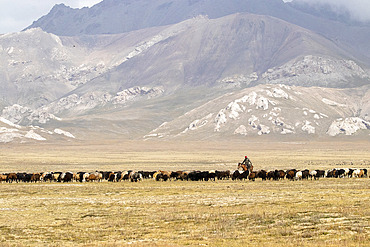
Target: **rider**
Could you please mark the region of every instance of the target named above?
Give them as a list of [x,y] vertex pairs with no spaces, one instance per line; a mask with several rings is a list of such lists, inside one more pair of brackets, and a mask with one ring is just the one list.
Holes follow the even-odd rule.
[[252,162],[250,160],[246,155],[245,158],[243,162],[240,164],[243,164],[247,166],[249,169],[252,165]]

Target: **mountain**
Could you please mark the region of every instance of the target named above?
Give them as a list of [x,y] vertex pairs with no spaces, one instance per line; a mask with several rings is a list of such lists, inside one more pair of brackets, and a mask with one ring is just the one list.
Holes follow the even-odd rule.
[[[33,28],[20,32],[0,36],[0,126],[0,142],[51,141],[111,139],[187,139],[191,140],[216,138],[280,138],[293,139],[328,138],[353,135],[357,138],[368,138],[370,105],[370,66],[363,57],[352,51],[355,45],[348,46],[319,33],[274,16],[280,15],[294,20],[325,20],[278,1],[233,1],[221,11],[224,1],[175,1],[161,8],[169,9],[161,20],[154,20],[158,6],[169,2],[165,0],[149,1],[105,1],[91,8],[76,10],[60,5],[54,8],[51,13],[60,8],[66,11],[48,20],[50,14],[40,19],[62,30],[68,31],[73,22],[80,22],[78,16],[84,11],[96,11],[94,16],[86,17],[79,25],[98,22],[102,24],[111,23],[112,30],[120,30],[121,25],[113,23],[122,17],[112,15],[124,5],[136,26],[130,31],[122,31],[111,34],[85,34],[61,36],[47,32],[40,28]],[[181,6],[184,20],[171,19],[170,13]],[[341,27],[346,23],[326,19],[322,26]],[[232,13],[239,6],[241,10],[244,3],[247,8],[260,14],[246,12]],[[154,11],[143,15],[143,5]],[[286,16],[287,10],[295,12],[291,17]],[[195,15],[202,8],[205,15]],[[194,15],[187,13],[188,8],[192,8]],[[142,24],[136,21],[141,14]],[[68,25],[62,26],[65,17]],[[342,31],[355,30],[350,27]]]
[[121,33],[150,27],[174,24],[201,15],[205,15],[212,19],[216,19],[227,15],[244,12],[275,17],[312,31],[332,41],[342,49],[346,50],[366,63],[370,64],[370,25],[342,22],[343,18],[334,18],[329,5],[321,6],[319,12],[313,10],[312,5],[305,5],[299,2],[285,3],[281,0],[154,0],[105,0],[91,8],[73,9],[62,4],[55,5],[48,15],[42,17],[27,28],[39,27],[47,32],[65,36],[78,36],[84,34],[106,34]]
[[60,141],[70,141],[76,138],[71,133],[58,128],[51,130],[46,129],[38,126],[22,126],[15,124],[8,120],[0,116],[0,143],[19,142],[17,143],[32,142],[36,142],[49,140]]
[[220,140],[227,138],[249,139],[261,136],[276,140],[307,139],[315,137],[320,138],[339,136],[349,136],[354,135],[368,138],[370,130],[369,111],[370,106],[369,101],[370,86],[356,89],[333,89],[313,87],[309,88],[305,87],[288,86],[280,84],[281,85],[261,85],[222,96],[208,102],[169,122],[165,122],[145,136],[144,139]]
[[175,24],[200,15],[206,15],[211,19],[219,18],[224,16],[241,12],[246,12],[260,14],[269,15],[284,8],[284,3],[279,0],[184,0],[105,0],[89,8],[73,9],[63,4],[55,5],[48,15],[42,17],[26,29],[39,27],[48,32],[64,36],[73,36],[85,34],[109,34],[122,33],[157,26],[162,26]]
[[[123,34],[61,37],[44,32],[40,29],[30,29],[24,32],[0,36],[0,43],[3,48],[2,74],[4,79],[1,85],[5,88],[2,97],[8,105],[15,104],[24,105],[36,109],[40,107],[53,109],[49,114],[59,114],[64,109],[57,109],[55,100],[66,102],[69,112],[78,106],[68,106],[82,96],[81,104],[100,98],[100,103],[93,103],[90,107],[109,102],[125,102],[127,91],[137,87],[132,94],[168,95],[184,87],[206,86],[211,91],[223,91],[237,87],[245,87],[263,83],[283,83],[291,85],[337,87],[354,87],[363,85],[369,82],[368,68],[352,60],[352,56],[339,48],[331,41],[300,27],[272,17],[241,13],[214,19],[203,17],[194,18],[177,24],[135,31]],[[17,43],[11,42],[18,39]]]

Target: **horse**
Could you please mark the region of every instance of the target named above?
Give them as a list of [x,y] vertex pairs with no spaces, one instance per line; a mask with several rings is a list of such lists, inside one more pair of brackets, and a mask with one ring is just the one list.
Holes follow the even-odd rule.
[[240,168],[244,170],[242,171],[249,171],[251,173],[253,170],[253,165],[251,163],[246,165],[242,163],[238,163],[238,169],[237,167],[238,171]]

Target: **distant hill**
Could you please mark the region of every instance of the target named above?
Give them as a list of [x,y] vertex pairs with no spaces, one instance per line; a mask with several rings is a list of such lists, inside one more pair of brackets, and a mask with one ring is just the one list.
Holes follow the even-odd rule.
[[312,8],[312,5],[305,5],[297,3],[285,3],[281,0],[166,0],[105,0],[91,8],[73,9],[62,4],[55,5],[48,15],[41,17],[26,29],[40,27],[47,32],[65,36],[77,36],[85,34],[116,34],[150,27],[174,24],[201,15],[205,15],[212,19],[219,18],[227,15],[244,12],[275,17],[286,21],[317,33],[331,40],[338,46],[353,54],[366,63],[370,64],[370,25],[364,25],[357,23],[348,23],[345,16],[338,16],[331,11],[330,6],[320,6],[319,10]]
[[84,34],[111,34],[122,33],[150,27],[175,24],[200,15],[205,15],[213,19],[240,12],[244,12],[267,15],[273,15],[275,11],[282,12],[285,10],[285,4],[280,0],[209,0],[109,0],[105,0],[89,8],[73,9],[63,4],[55,5],[48,15],[42,17],[26,29],[40,27],[47,32],[65,36],[76,36]]
[[[301,6],[300,10],[280,1],[229,1],[226,6],[224,1],[190,0],[122,1],[106,0],[90,8],[72,9],[60,4],[34,24],[44,27],[30,28],[24,31],[0,36],[0,142],[56,141],[96,139],[178,139],[203,140],[209,138],[261,138],[267,141],[271,138],[304,139],[349,137],[358,138],[368,138],[369,133],[370,95],[370,66],[367,60],[367,26],[334,19],[327,19]],[[66,33],[53,34],[52,28]]]
[[246,89],[219,97],[200,106],[169,122],[163,123],[145,136],[145,139],[205,140],[221,140],[226,138],[243,139],[255,138],[259,136],[264,140],[284,140],[305,139],[353,136],[369,138],[370,132],[370,123],[368,119],[370,106],[369,102],[370,86],[358,89],[338,89],[295,87],[281,85],[262,85]]

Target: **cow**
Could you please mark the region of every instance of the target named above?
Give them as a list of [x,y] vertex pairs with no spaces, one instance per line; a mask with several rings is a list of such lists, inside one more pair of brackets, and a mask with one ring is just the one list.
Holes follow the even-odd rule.
[[109,175],[107,180],[109,181],[107,182],[117,182],[117,173],[111,172]]
[[263,179],[261,180],[266,180],[267,178],[267,172],[265,170],[261,170],[257,172],[257,177]]
[[367,176],[367,169],[355,169],[353,172],[353,177],[355,177],[360,178],[365,177],[365,173]]
[[338,169],[337,172],[336,177],[343,178],[345,176],[346,172],[346,170],[344,169]]
[[161,171],[161,170],[153,174],[153,179],[157,181],[161,181],[159,180],[165,181],[169,180],[171,177],[171,172],[165,171]]
[[23,181],[29,183],[27,182],[31,182],[31,181],[33,174],[29,173],[26,173],[24,176]]
[[90,174],[86,172],[82,172],[84,173],[81,173],[81,179],[80,177],[81,181],[82,182],[87,182]]
[[310,171],[307,169],[306,169],[302,171],[302,179],[304,179],[308,180],[308,179],[310,176]]
[[296,169],[289,169],[291,170],[287,170],[286,174],[286,178],[290,180],[294,180],[296,175],[297,171]]
[[269,181],[270,180],[275,178],[275,171],[268,171],[266,175],[266,177]]
[[64,182],[72,182],[73,180],[74,174],[71,172],[66,172],[62,180],[64,184]]
[[93,173],[90,173],[87,178],[86,181],[89,182],[93,182],[98,181],[99,178],[98,178],[97,174]]
[[200,176],[199,175],[200,171],[191,171],[188,175],[188,179],[191,181],[198,181],[200,180]]
[[315,179],[319,179],[321,177],[325,177],[325,170],[316,170],[315,169],[316,173]]
[[96,171],[97,173],[101,173],[102,175],[102,180],[108,180],[109,179],[109,175],[113,172],[109,171]]
[[33,173],[31,177],[31,182],[36,182],[34,183],[39,182],[41,181],[41,174],[39,173]]
[[314,178],[316,181],[317,171],[315,170],[311,171],[310,174],[311,180]]
[[52,181],[57,182],[62,173],[63,172],[54,172],[52,173],[53,179],[54,180]]
[[188,181],[189,177],[188,179],[188,176],[190,172],[191,171],[183,171],[180,176],[180,180],[183,180],[181,181],[186,180]]
[[216,177],[217,177],[216,172],[215,170],[210,170],[208,174],[209,180],[211,180],[215,181]]
[[180,177],[182,173],[182,171],[180,171],[172,172],[174,171],[170,172],[170,179],[176,180],[180,179]]
[[348,168],[344,168],[344,172],[345,171],[343,175],[343,177],[349,177],[349,175],[350,169]]
[[142,181],[143,179],[142,174],[138,172],[131,172],[130,174],[130,178],[131,182],[135,182]]
[[240,175],[240,171],[238,170],[236,170],[232,172],[231,176],[232,180],[234,180],[238,179]]
[[17,181],[20,182],[25,182],[25,179],[26,173],[24,172],[20,173],[15,174],[17,175]]
[[326,173],[326,177],[329,178],[336,178],[337,176],[337,170],[335,169],[329,169],[331,170],[327,170]]
[[209,179],[209,171],[193,171],[188,174],[188,178],[192,181],[208,181]]
[[257,172],[255,171],[251,172],[250,172],[248,177],[249,179],[250,180],[255,181],[255,180],[257,176]]
[[249,177],[249,170],[243,171],[236,170],[235,172],[234,170],[233,176],[233,180],[240,179],[238,180],[248,179]]
[[48,172],[45,172],[41,174],[41,180],[45,182],[47,181],[51,182],[53,178],[52,173]]
[[16,173],[10,173],[8,174],[7,175],[6,182],[11,183],[15,181],[16,183],[17,181],[17,177]]
[[182,171],[178,171],[174,172],[170,172],[170,179],[177,180],[187,180],[188,178],[188,172]]
[[7,175],[3,174],[0,174],[0,182],[5,181],[6,183],[7,179]]
[[85,172],[78,172],[74,174],[73,177],[74,180],[80,182],[86,182],[86,174],[84,177]]
[[353,175],[354,169],[351,169],[350,167],[348,175],[349,178],[353,177]]
[[230,172],[229,170],[225,171],[217,171],[216,169],[215,173],[216,171],[216,176],[218,180],[220,180],[229,179],[230,177]]
[[284,180],[285,176],[286,176],[286,172],[282,170],[276,170],[275,173],[275,179],[278,180]]
[[126,171],[122,172],[121,176],[121,180],[129,180],[130,178],[130,174],[134,171],[131,170]]
[[297,171],[295,175],[295,180],[302,180],[303,179],[303,175],[302,171]]
[[145,171],[139,171],[140,174],[141,172],[143,179],[148,179],[153,178],[153,176],[155,172]]
[[103,174],[99,172],[95,172],[96,178],[97,176],[97,181],[100,182],[103,180]]

